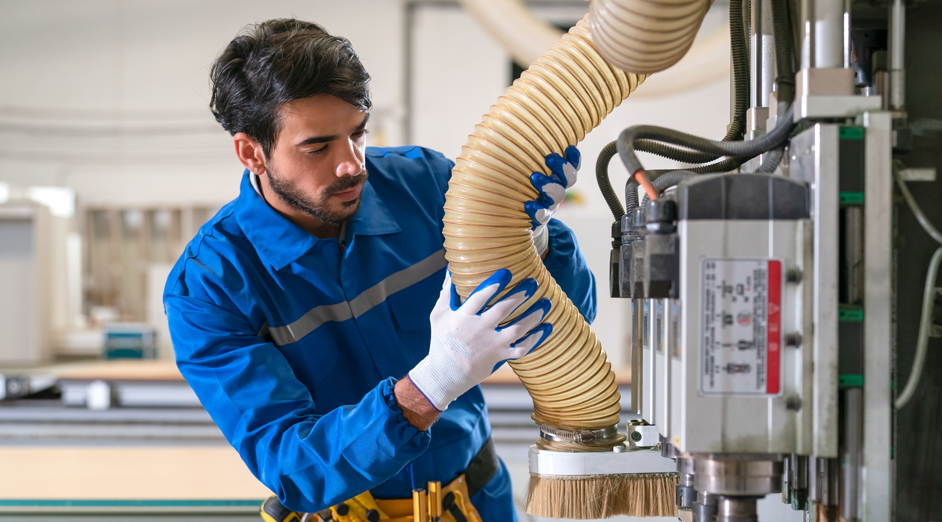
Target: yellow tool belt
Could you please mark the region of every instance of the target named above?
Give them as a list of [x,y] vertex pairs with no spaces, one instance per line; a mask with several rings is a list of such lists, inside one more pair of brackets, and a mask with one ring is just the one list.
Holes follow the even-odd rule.
[[430,482],[427,489],[414,490],[412,498],[396,499],[374,499],[369,491],[363,493],[345,502],[319,513],[308,519],[319,522],[333,521],[340,522],[375,522],[379,520],[386,520],[393,522],[481,522],[481,517],[471,502],[465,475],[462,475],[443,488],[439,482]]
[[481,517],[470,501],[471,496],[482,490],[498,471],[500,466],[493,440],[489,438],[471,461],[463,474],[444,487],[438,482],[428,482],[428,489],[414,489],[412,498],[396,499],[373,499],[369,490],[347,501],[320,512],[305,514],[293,512],[282,506],[277,496],[272,496],[263,503],[260,510],[261,517],[266,522],[375,522],[379,520],[389,520],[393,522],[481,522]]

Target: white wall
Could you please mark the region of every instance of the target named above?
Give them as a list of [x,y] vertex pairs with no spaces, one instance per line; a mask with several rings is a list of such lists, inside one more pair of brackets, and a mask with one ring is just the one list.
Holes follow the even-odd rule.
[[294,16],[322,23],[329,31],[350,38],[373,78],[374,102],[390,142],[401,140],[402,92],[402,10],[400,2],[392,0],[270,0],[265,2],[208,0],[197,2],[178,0],[89,0],[78,2],[59,0],[5,0],[0,10],[0,180],[16,185],[63,185],[75,188],[80,204],[221,204],[235,197],[242,169],[231,152],[231,141],[209,113],[208,70],[214,58],[245,24],[276,17]]
[[[403,93],[403,8],[399,0],[270,0],[265,2],[208,0],[196,2],[179,0],[4,0],[0,5],[0,185],[19,193],[31,186],[57,186],[73,188],[79,207],[218,207],[237,196],[242,168],[233,155],[231,139],[209,112],[209,67],[216,56],[244,25],[271,18],[295,16],[323,24],[330,32],[350,38],[371,75],[375,110],[372,138],[398,144],[402,137]],[[48,314],[56,336],[72,323],[68,289],[81,283],[76,272],[68,282],[57,270],[52,281],[53,299]],[[166,328],[159,295],[163,282],[151,277],[150,293],[157,291],[156,301],[150,298],[148,319],[161,331],[162,353],[167,353]],[[54,235],[50,251],[61,261],[72,222]]]

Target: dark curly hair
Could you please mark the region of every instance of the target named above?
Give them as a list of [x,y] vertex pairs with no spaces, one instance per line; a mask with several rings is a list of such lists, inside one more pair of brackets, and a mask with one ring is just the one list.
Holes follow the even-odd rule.
[[359,109],[368,110],[372,107],[369,88],[370,77],[347,39],[331,35],[320,25],[295,19],[274,19],[257,24],[246,26],[215,60],[210,73],[212,92],[210,107],[217,121],[232,135],[242,131],[257,140],[261,145],[266,156],[270,156],[280,126],[280,105],[290,101],[324,94],[334,96]]

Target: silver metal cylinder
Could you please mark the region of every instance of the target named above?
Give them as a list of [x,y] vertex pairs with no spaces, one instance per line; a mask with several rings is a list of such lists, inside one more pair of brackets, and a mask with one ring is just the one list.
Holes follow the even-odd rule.
[[790,485],[791,489],[790,502],[793,509],[798,510],[804,510],[807,504],[809,483],[808,474],[808,457],[792,454],[788,460],[789,465]]
[[889,4],[889,11],[888,64],[890,70],[889,102],[891,110],[902,110],[905,105],[905,24],[906,8],[904,0],[892,0]]
[[747,15],[750,20],[749,48],[750,56],[750,102],[749,107],[768,107],[770,94],[775,81],[774,42],[771,2],[770,0],[750,0],[750,11]]
[[808,477],[808,456],[794,455],[791,461],[793,464],[793,487],[800,489],[807,489],[809,484]]
[[839,497],[838,490],[838,483],[840,471],[840,463],[838,459],[818,458],[811,458],[809,462],[809,499],[820,505],[828,506],[837,505]]
[[851,32],[851,8],[852,0],[843,0],[844,7],[843,12],[843,26],[842,30],[843,38],[843,68],[847,69],[851,67],[851,55],[852,51]]
[[790,462],[791,456],[786,455],[783,459],[782,490],[782,502],[785,504],[791,504],[791,477],[790,468],[791,470]]
[[809,499],[816,502],[827,504],[821,500],[826,497],[827,489],[827,475],[828,471],[826,459],[813,457],[809,459]]
[[643,332],[642,383],[644,389],[642,397],[642,418],[652,424],[657,424],[657,419],[660,412],[657,409],[657,396],[658,376],[656,370],[656,357],[657,317],[655,299],[645,299],[643,309]]
[[631,299],[631,375],[632,379],[631,386],[631,408],[637,415],[643,415],[642,411],[643,389],[642,341],[643,331],[643,318],[642,301],[638,299]]
[[845,0],[800,0],[801,44],[800,65],[802,69],[815,68],[845,68],[845,52],[849,52],[849,26],[848,11],[845,7]]
[[860,520],[860,475],[862,460],[862,445],[863,427],[862,423],[863,407],[863,390],[859,388],[850,388],[845,391],[845,401],[844,416],[845,425],[843,462],[844,460],[842,503],[842,517],[848,521]]
[[676,505],[682,509],[692,509],[696,501],[697,493],[693,485],[693,474],[681,474],[676,489]]
[[757,499],[754,497],[720,497],[717,506],[717,511],[715,520],[718,522],[758,522],[756,507],[756,503]]
[[840,459],[836,458],[827,458],[828,472],[827,493],[823,498],[821,503],[830,506],[837,506],[840,502],[840,485],[841,463]]
[[814,7],[815,14],[814,27],[815,35],[814,42],[814,68],[844,68],[844,0],[814,0]]
[[712,522],[717,512],[717,497],[698,490],[696,501],[693,506],[694,522]]
[[701,491],[697,491],[697,502],[704,505],[709,505],[716,506],[718,500],[717,496]]
[[814,31],[810,30],[813,17],[813,4],[812,0],[799,0],[800,42],[800,53],[798,57],[799,65],[799,69],[807,69],[813,67]]
[[700,454],[695,456],[695,486],[697,490],[712,494],[730,496],[764,496],[768,494],[781,492],[783,467],[781,455],[765,454]]

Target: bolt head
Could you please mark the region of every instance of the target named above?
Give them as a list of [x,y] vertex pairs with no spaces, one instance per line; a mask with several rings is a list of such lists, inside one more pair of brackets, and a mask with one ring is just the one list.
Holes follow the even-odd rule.
[[798,347],[801,345],[802,341],[801,335],[798,333],[789,333],[785,335],[785,344],[790,347]]
[[801,398],[795,395],[793,395],[786,398],[786,409],[793,411],[800,411],[802,404]]

